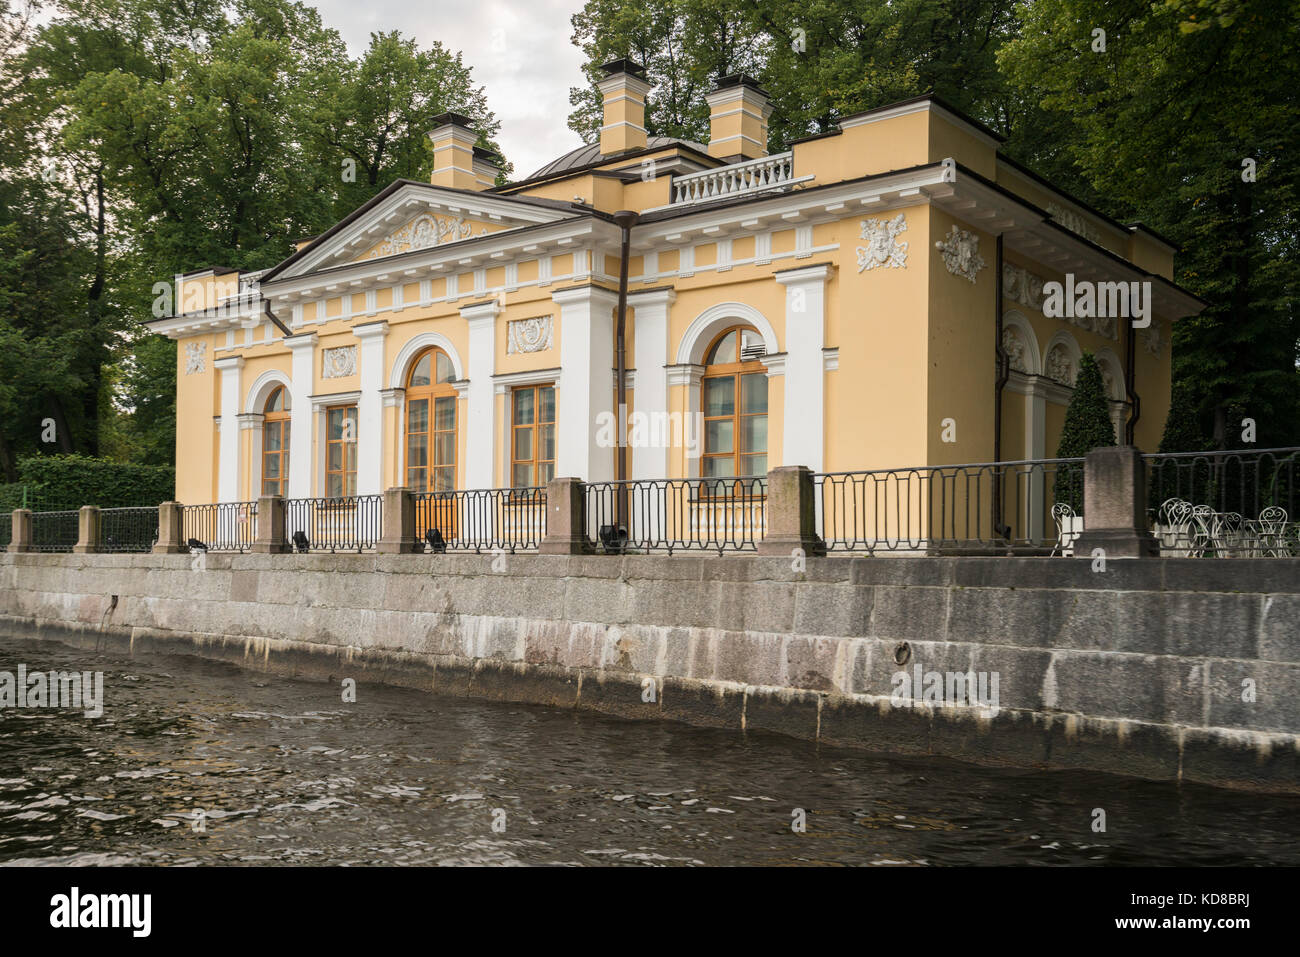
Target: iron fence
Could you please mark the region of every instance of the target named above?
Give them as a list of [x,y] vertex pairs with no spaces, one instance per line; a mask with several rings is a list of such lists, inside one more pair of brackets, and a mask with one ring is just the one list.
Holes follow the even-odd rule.
[[766,477],[729,477],[725,478],[626,480],[587,483],[584,487],[585,535],[605,553],[692,550],[753,551],[766,532]]
[[285,500],[286,536],[294,551],[362,551],[376,548],[382,533],[382,495],[361,495],[329,498],[302,498]]
[[1009,551],[1021,554],[1066,553],[1082,528],[1083,458],[1063,458],[817,474],[813,475],[818,531],[829,551],[919,554],[1003,554]]
[[159,512],[157,508],[109,508],[100,510],[100,550],[106,552],[149,552],[158,538],[159,522]]
[[32,549],[38,552],[71,552],[79,539],[79,510],[62,510],[61,511],[37,512],[32,514]]
[[257,502],[238,502],[188,506],[182,506],[182,534],[186,544],[193,548],[214,551],[235,551],[242,552],[250,549],[256,537]]
[[1300,486],[1298,482],[1300,448],[1284,448],[1184,453],[1156,453],[1142,456],[1147,473],[1148,513],[1151,528],[1165,557],[1273,558],[1278,557],[1300,557]]
[[537,549],[546,533],[546,490],[543,486],[514,488],[426,492],[414,494],[415,536],[425,551],[462,550],[482,551],[500,549],[512,552]]
[[6,549],[12,540],[12,511],[0,512],[0,549]]

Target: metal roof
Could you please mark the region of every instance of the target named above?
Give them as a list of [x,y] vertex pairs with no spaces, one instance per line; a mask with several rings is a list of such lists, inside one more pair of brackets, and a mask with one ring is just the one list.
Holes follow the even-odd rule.
[[[565,154],[528,176],[529,180],[591,165],[602,159],[599,143],[582,146]],[[656,149],[679,145],[685,146],[707,155],[707,146],[687,139],[658,136],[648,137],[647,149]],[[608,158],[615,159],[615,154]]]

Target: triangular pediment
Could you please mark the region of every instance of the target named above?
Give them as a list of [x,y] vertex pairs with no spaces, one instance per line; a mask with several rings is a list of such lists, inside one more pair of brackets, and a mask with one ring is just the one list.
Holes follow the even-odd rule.
[[578,211],[536,201],[524,201],[511,197],[405,182],[392,186],[274,270],[276,280],[295,277],[338,266],[398,256],[410,252],[478,240],[489,235],[567,219],[580,215]]

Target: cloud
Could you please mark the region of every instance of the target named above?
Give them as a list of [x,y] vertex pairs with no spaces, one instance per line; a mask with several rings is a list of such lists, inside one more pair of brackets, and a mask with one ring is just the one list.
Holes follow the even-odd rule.
[[484,86],[490,107],[503,124],[498,139],[509,161],[515,165],[514,178],[525,177],[555,158],[581,145],[579,137],[567,128],[569,87],[583,83],[581,51],[571,43],[570,17],[581,9],[581,0],[518,0],[508,3],[495,0],[454,5],[443,0],[416,4],[408,0],[320,0],[314,3],[326,25],[339,31],[353,56],[365,51],[371,32],[394,30],[415,38],[423,49],[436,39],[451,51],[460,51],[477,85]]

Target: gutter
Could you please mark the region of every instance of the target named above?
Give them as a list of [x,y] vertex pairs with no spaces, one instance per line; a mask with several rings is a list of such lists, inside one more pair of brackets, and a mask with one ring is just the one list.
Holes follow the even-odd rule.
[[[618,426],[616,430],[616,446],[615,479],[621,481],[627,479],[626,414],[626,323],[631,229],[639,219],[639,213],[629,210],[623,210],[614,214],[614,220],[621,230],[620,270],[617,307],[615,352],[616,360]],[[618,498],[618,525],[627,526],[626,488]]]

